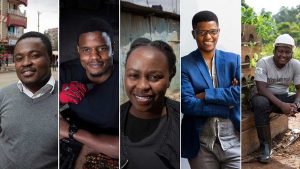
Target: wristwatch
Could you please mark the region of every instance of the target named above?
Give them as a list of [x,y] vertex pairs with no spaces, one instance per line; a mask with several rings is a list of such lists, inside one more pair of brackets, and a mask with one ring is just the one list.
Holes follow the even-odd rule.
[[69,129],[69,137],[70,139],[74,139],[74,137],[73,137],[76,132],[78,132],[79,129],[78,128],[75,124],[70,124]]

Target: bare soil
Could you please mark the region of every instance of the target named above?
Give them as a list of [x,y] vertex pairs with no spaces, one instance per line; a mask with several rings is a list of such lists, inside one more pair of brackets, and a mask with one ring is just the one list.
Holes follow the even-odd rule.
[[299,138],[293,143],[286,147],[285,147],[289,141],[289,139],[292,135],[292,129],[300,129],[300,113],[299,113],[294,117],[289,117],[289,128],[286,132],[276,136],[272,143],[273,145],[273,149],[272,158],[269,164],[262,164],[256,161],[256,157],[258,154],[258,152],[255,152],[244,158],[242,159],[247,162],[242,163],[242,169],[300,169],[300,138]]

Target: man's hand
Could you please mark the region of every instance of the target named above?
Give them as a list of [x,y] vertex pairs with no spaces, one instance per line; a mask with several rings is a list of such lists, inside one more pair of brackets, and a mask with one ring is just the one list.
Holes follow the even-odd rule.
[[290,104],[291,108],[291,111],[289,115],[289,116],[296,117],[296,115],[294,114],[299,113],[298,110],[300,108],[300,104],[298,103],[292,103]]
[[205,92],[200,93],[195,95],[196,98],[204,100],[205,98]]
[[63,84],[62,87],[62,91],[60,93],[59,98],[61,103],[63,104],[72,103],[77,104],[82,100],[84,96],[87,91],[87,87],[83,84],[78,82],[73,81],[68,84]]
[[60,115],[59,120],[60,131],[59,135],[60,139],[66,138],[70,137],[68,136],[69,130],[69,125],[67,121]]
[[235,77],[232,82],[232,86],[237,86],[239,82],[238,81]]
[[295,117],[295,113],[297,113],[297,105],[293,103],[283,103],[281,107],[280,105],[280,108],[285,115]]

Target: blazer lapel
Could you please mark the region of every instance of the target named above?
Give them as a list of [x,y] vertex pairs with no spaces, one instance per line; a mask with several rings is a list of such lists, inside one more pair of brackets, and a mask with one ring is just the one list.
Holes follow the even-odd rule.
[[197,49],[194,53],[193,57],[195,61],[194,63],[196,64],[199,70],[203,76],[206,82],[209,87],[209,88],[213,88],[213,85],[212,80],[209,73],[207,66],[199,50]]
[[224,87],[220,85],[224,84],[225,84],[225,83],[224,79],[226,78],[225,73],[225,58],[221,55],[220,54],[219,50],[216,50],[215,57],[216,70],[218,82],[218,86],[220,87]]

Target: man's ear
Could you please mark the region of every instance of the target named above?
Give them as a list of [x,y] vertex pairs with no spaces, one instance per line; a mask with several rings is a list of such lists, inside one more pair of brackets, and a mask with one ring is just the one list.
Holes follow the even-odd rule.
[[112,56],[114,54],[115,46],[115,41],[113,41],[111,42],[111,46],[112,50],[111,48],[112,52]]
[[77,44],[77,51],[79,54],[79,46]]
[[191,32],[194,39],[196,39],[195,36],[196,38],[195,34],[195,31],[193,29]]

